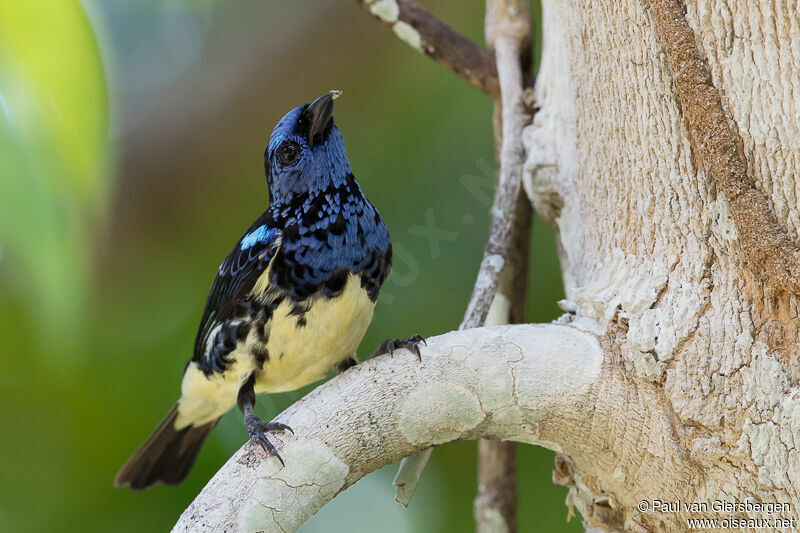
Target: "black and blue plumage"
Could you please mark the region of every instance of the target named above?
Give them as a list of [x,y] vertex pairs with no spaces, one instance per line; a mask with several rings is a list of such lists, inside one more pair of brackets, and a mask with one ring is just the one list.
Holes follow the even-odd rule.
[[181,398],[154,433],[117,474],[116,485],[128,484],[135,489],[145,488],[159,481],[170,484],[179,483],[188,473],[203,442],[220,417],[237,403],[244,413],[249,435],[277,456],[264,433],[289,428],[261,420],[252,413],[256,393],[292,390],[322,378],[329,368],[350,362],[370,322],[379,291],[390,271],[392,251],[389,233],[378,211],[365,196],[352,173],[341,133],[333,121],[333,102],[338,93],[334,91],[291,111],[276,124],[265,152],[265,166],[270,198],[269,205],[239,240],[219,268],[211,288],[197,334],[193,356],[184,370]]

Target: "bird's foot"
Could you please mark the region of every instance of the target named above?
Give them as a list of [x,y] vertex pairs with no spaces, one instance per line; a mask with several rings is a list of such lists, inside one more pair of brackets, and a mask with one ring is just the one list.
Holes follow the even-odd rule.
[[340,362],[337,366],[337,374],[341,374],[350,368],[358,364],[358,360],[353,356],[352,356]]
[[427,341],[420,335],[416,334],[406,339],[388,339],[381,343],[374,353],[369,357],[373,357],[388,353],[393,354],[395,350],[404,348],[416,354],[421,362],[420,344],[423,344],[427,346]]
[[272,421],[268,422],[263,420],[253,413],[247,413],[244,418],[245,426],[251,439],[260,444],[263,449],[268,453],[274,455],[284,467],[286,465],[274,446],[267,438],[265,434],[269,432],[284,431],[294,432],[288,425]]

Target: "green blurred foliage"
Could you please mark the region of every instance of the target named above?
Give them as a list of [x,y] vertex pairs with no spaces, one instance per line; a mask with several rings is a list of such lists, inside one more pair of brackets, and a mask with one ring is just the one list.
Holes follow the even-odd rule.
[[[345,91],[336,111],[356,176],[387,222],[399,254],[360,352],[365,357],[382,339],[417,333],[432,335],[458,327],[476,275],[488,229],[488,200],[462,185],[462,176],[489,185],[494,181],[490,101],[408,47],[350,2],[310,0],[280,1],[84,0],[91,22],[74,1],[23,2],[0,0],[0,337],[0,419],[5,424],[0,446],[0,531],[166,531],[211,476],[247,438],[238,412],[227,414],[209,438],[190,477],[181,485],[136,493],[111,487],[114,473],[155,426],[178,396],[181,370],[190,355],[198,320],[216,267],[245,228],[265,207],[267,198],[261,158],[269,130],[286,111],[334,87]],[[392,502],[391,466],[352,486],[308,523],[306,531],[454,532],[473,529],[471,506],[475,491],[475,443],[463,442],[438,448],[407,511]],[[581,531],[579,520],[566,524],[565,489],[551,484],[553,453],[531,446],[519,445],[520,531]],[[530,321],[548,321],[559,315],[555,302],[563,296],[552,229],[537,219],[532,236],[528,312]],[[483,42],[483,8],[439,0],[425,5],[476,42]],[[312,388],[257,399],[261,416],[272,417]],[[422,225],[431,211],[437,226],[456,235],[434,247],[413,228]],[[112,196],[108,168],[117,168]]]
[[[108,110],[105,77],[96,40],[86,15],[77,1],[23,2],[4,0],[0,4],[0,177],[0,243],[3,255],[0,270],[3,300],[16,300],[31,325],[48,329],[53,335],[39,338],[42,353],[75,356],[74,347],[80,336],[92,271],[90,258],[92,246],[87,234],[88,225],[101,223],[109,189],[107,124]],[[64,365],[64,358],[55,357],[50,364]]]

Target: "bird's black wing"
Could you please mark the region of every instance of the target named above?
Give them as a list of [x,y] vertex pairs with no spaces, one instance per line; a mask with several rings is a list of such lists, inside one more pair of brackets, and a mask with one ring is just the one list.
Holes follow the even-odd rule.
[[242,237],[220,266],[209,293],[195,343],[193,361],[201,361],[204,356],[209,334],[218,325],[233,317],[237,304],[243,301],[252,290],[260,275],[267,269],[281,242],[281,231],[271,226],[263,214]]

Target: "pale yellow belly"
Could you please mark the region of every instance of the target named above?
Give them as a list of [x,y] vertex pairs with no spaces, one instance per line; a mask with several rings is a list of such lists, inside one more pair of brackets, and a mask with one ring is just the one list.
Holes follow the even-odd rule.
[[270,356],[256,380],[256,392],[279,392],[293,390],[321,379],[330,368],[346,358],[354,355],[371,321],[374,305],[360,285],[360,278],[351,275],[341,295],[332,299],[320,296],[305,315],[305,326],[297,327],[297,316],[288,316],[292,306],[285,302],[275,310],[269,326],[267,348]]
[[297,327],[298,316],[289,316],[293,305],[284,302],[275,309],[266,329],[269,358],[260,369],[249,350],[249,345],[257,340],[253,331],[247,340],[231,354],[232,365],[222,374],[216,373],[206,377],[194,361],[188,366],[183,379],[177,427],[183,427],[190,424],[201,425],[220,417],[235,405],[239,388],[252,372],[257,372],[255,392],[280,392],[293,390],[321,379],[329,369],[341,361],[354,355],[372,318],[374,304],[360,286],[360,278],[351,275],[341,295],[332,299],[322,296],[316,297],[305,317],[305,326]]

